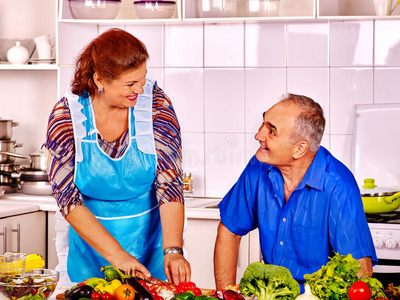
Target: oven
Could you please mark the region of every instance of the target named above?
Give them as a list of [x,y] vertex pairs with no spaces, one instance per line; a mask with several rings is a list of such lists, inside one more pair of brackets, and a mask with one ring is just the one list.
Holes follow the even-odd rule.
[[373,214],[366,214],[367,219],[375,247],[378,260],[378,264],[373,267],[373,277],[381,281],[385,289],[389,283],[393,283],[396,287],[400,285],[400,211],[397,210],[389,213]]

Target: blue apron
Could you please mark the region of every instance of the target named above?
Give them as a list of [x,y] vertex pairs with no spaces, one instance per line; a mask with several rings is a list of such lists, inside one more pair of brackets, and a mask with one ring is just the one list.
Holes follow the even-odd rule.
[[[111,158],[99,147],[97,130],[90,96],[80,97],[68,92],[66,96],[69,102],[74,131],[75,147],[75,168],[74,181],[82,195],[84,203],[100,222],[128,253],[132,255],[151,272],[152,276],[165,279],[163,261],[162,236],[158,202],[156,198],[154,184],[157,160],[153,130],[152,107],[154,81],[147,79],[144,89],[144,93],[139,95],[136,106],[129,110],[129,144],[122,157],[116,158]],[[72,282],[80,282],[91,277],[104,277],[99,267],[111,264],[90,246],[70,226],[69,235],[68,274]],[[96,231],[91,234],[96,235]]]

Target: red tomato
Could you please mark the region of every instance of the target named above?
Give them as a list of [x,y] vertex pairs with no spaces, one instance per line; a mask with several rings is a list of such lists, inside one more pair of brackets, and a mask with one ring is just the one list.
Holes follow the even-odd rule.
[[153,289],[152,289],[149,291],[150,293],[153,297],[153,298],[158,295],[157,291]]
[[357,281],[353,283],[349,289],[348,294],[349,298],[352,300],[368,300],[370,299],[372,294],[370,289],[367,284],[363,281]]
[[200,288],[196,287],[196,289],[195,287],[193,291],[195,295],[195,297],[196,297],[203,294],[202,293],[202,292]]
[[178,294],[183,293],[187,291],[186,282],[180,282],[177,287],[177,292]]
[[164,298],[160,296],[156,295],[157,296],[153,297],[153,300],[164,300]]
[[135,296],[135,291],[133,287],[127,284],[121,284],[115,291],[115,292],[114,296],[116,300],[134,300]]
[[97,292],[93,292],[91,295],[91,299],[96,300],[102,299],[101,298],[101,294]]
[[113,300],[114,298],[114,296],[109,293],[104,293],[102,294],[101,295],[101,300]]

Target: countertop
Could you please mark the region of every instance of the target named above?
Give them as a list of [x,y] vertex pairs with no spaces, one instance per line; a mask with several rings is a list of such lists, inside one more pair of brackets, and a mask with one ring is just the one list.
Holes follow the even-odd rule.
[[[4,194],[0,199],[0,218],[11,216],[17,214],[32,212],[41,210],[44,211],[50,211],[54,212],[58,210],[55,199],[51,196],[31,195],[20,193],[12,193],[8,194]],[[216,205],[221,201],[221,198],[188,198],[185,198],[186,213],[187,218],[204,219],[219,219],[219,210]]]

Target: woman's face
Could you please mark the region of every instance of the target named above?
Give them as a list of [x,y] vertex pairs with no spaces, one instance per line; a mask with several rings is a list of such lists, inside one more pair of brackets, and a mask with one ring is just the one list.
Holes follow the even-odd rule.
[[124,108],[132,107],[137,104],[137,99],[138,95],[143,93],[143,87],[146,83],[147,65],[145,62],[136,69],[127,71],[124,73],[117,79],[109,81],[110,80],[103,80],[103,90],[104,90],[102,94],[97,94],[98,97],[107,102],[108,105],[113,106]]

